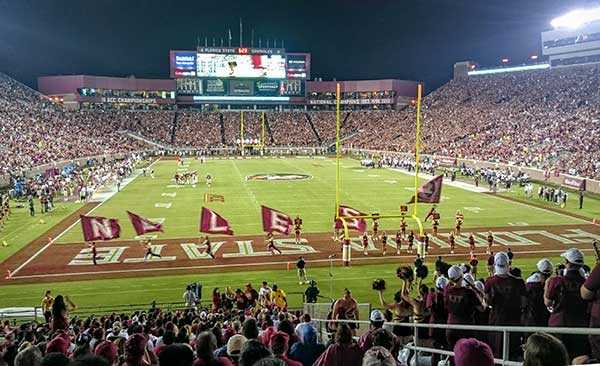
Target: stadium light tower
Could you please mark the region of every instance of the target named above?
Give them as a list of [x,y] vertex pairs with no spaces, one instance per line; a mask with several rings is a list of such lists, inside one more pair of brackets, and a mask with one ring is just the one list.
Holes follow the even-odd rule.
[[566,28],[575,29],[580,27],[588,23],[600,20],[600,7],[595,8],[587,9],[578,9],[574,10],[552,20],[551,24],[555,29],[560,28]]

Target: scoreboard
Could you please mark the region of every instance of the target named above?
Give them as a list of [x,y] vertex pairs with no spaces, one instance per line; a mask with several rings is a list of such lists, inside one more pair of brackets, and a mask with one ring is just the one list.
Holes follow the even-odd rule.
[[214,99],[219,96],[225,97],[229,100],[243,99],[260,101],[262,96],[266,100],[287,100],[291,97],[305,97],[306,89],[306,81],[310,76],[310,54],[304,53],[292,53],[286,54],[284,49],[231,47],[201,47],[194,51],[170,51],[170,77],[176,80],[177,94],[182,96],[203,97],[197,100]]

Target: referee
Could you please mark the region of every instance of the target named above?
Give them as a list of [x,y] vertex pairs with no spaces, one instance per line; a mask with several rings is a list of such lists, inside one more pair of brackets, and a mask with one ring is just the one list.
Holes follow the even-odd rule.
[[300,256],[296,264],[299,282],[300,285],[307,283],[308,283],[306,274],[305,265],[306,267],[306,262],[302,256]]

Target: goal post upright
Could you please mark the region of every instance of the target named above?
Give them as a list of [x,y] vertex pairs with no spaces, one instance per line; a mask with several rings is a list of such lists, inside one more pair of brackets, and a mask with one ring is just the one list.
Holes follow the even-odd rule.
[[419,183],[420,161],[421,135],[421,109],[422,89],[422,85],[420,82],[417,86],[416,116],[415,141],[415,165],[414,188],[414,195],[413,212],[412,217],[417,223],[419,230],[419,235],[423,237],[424,231],[423,226],[421,221],[418,215],[418,195]]
[[340,100],[341,96],[340,89],[340,85],[339,81],[336,85],[336,179],[335,214],[336,218],[339,218],[340,195],[341,187],[341,171],[340,166],[341,154],[340,131]]

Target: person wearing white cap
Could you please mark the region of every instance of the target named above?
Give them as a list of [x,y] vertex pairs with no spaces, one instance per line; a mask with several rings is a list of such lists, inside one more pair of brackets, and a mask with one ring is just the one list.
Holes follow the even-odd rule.
[[[591,305],[589,328],[600,328],[600,264],[596,264],[596,265],[580,290],[581,297],[585,300],[592,301],[592,307]],[[589,339],[593,358],[597,360],[600,359],[600,336],[590,336]]]
[[385,320],[383,313],[380,310],[376,309],[372,310],[369,318],[370,322],[369,330],[366,332],[359,338],[358,343],[359,347],[365,352],[373,345],[373,336],[375,332],[383,327]]
[[[580,290],[586,279],[581,275],[580,270],[584,263],[584,258],[583,254],[579,249],[571,248],[560,255],[565,261],[565,271],[563,276],[556,276],[549,279],[545,289],[544,298],[545,305],[552,309],[547,326],[554,327],[587,327],[589,323],[588,303],[581,297]],[[571,359],[581,355],[588,354],[588,343],[585,336],[571,335],[564,335],[560,337],[567,349]]]
[[537,266],[536,265],[538,271],[533,273],[526,281],[526,285],[527,303],[523,313],[523,319],[524,325],[541,327],[542,326],[547,326],[550,313],[544,303],[544,289],[546,281],[552,274],[553,266],[551,262],[545,258],[538,261]]
[[[448,314],[447,324],[474,324],[474,315],[476,311],[483,311],[483,306],[475,291],[470,288],[463,287],[463,272],[459,266],[453,265],[448,269],[448,277],[450,281],[446,287],[444,294],[444,301]],[[468,338],[470,334],[466,331],[452,330],[448,329],[446,332],[446,340],[451,349],[452,349],[457,341],[462,338]]]
[[[444,291],[449,282],[449,281],[443,274],[435,279],[435,285],[434,290],[428,293],[426,301],[426,308],[430,310],[431,315],[428,321],[432,324],[443,324],[447,323],[448,313],[444,301]],[[441,329],[429,329],[429,335],[433,342],[433,346],[437,348],[443,346],[446,342],[445,330]]]
[[[486,303],[491,307],[489,317],[489,325],[504,326],[519,326],[521,323],[521,309],[526,305],[526,295],[525,284],[522,279],[514,277],[509,274],[510,266],[508,254],[499,251],[494,257],[494,275],[485,281],[485,291]],[[490,344],[496,357],[500,357],[502,350],[502,334],[498,333],[491,333],[488,335]],[[519,344],[519,334],[511,334],[510,347],[510,351],[511,357],[518,356],[520,351]]]

